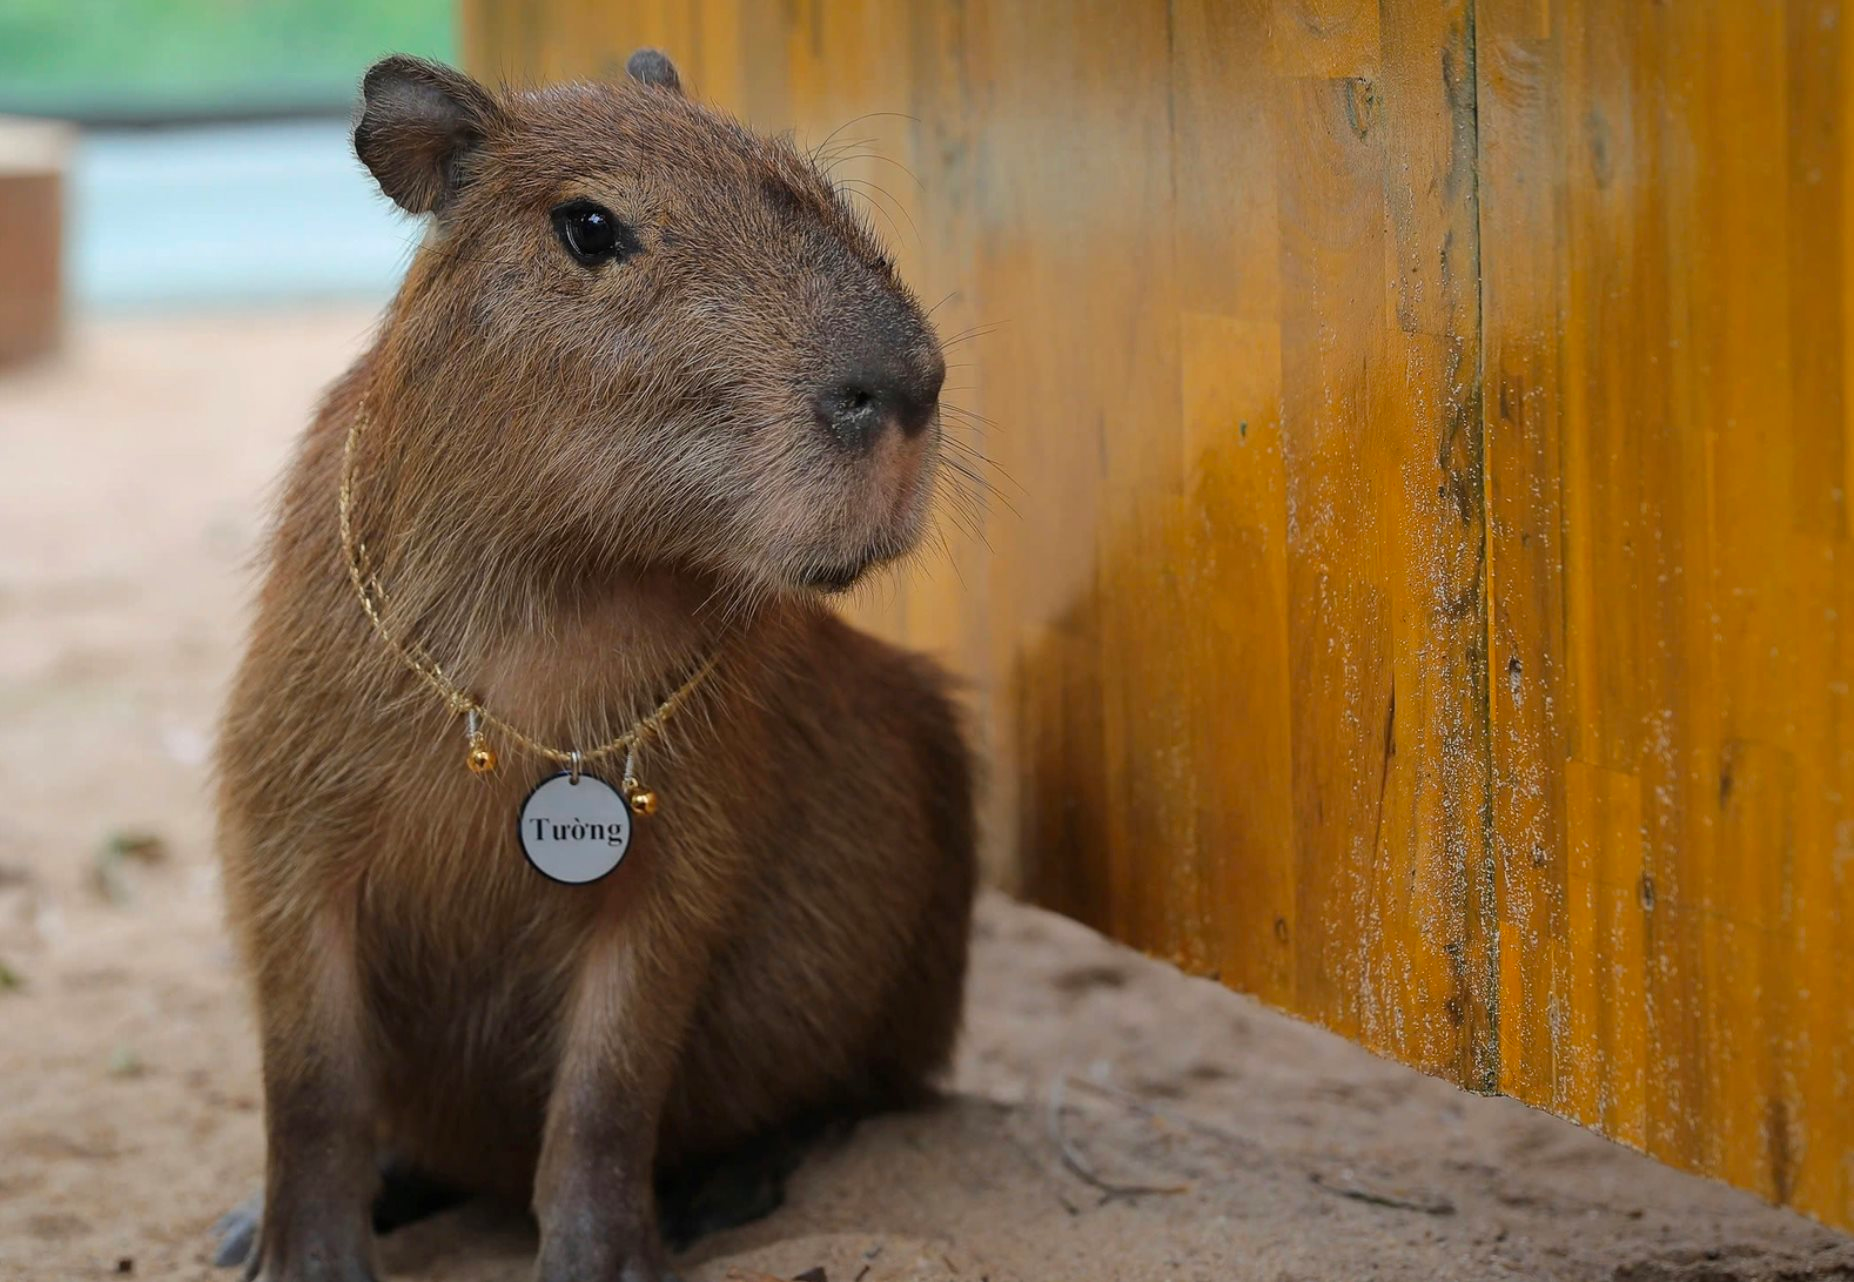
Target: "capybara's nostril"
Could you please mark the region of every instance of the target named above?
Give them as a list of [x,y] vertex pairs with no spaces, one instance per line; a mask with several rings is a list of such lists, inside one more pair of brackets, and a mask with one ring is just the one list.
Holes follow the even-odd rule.
[[945,373],[943,361],[936,354],[931,363],[906,368],[897,364],[878,370],[861,371],[817,397],[815,404],[818,420],[841,446],[854,450],[867,449],[887,427],[893,426],[909,437],[917,434],[933,419]]
[[847,449],[860,451],[869,447],[879,434],[885,415],[885,399],[878,390],[859,382],[846,382],[820,395],[815,402],[817,417],[836,442]]

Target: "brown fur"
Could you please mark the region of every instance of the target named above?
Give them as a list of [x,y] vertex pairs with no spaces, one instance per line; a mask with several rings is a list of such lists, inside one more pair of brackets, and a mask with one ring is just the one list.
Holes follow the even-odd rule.
[[[436,219],[371,350],[330,393],[305,438],[283,495],[255,625],[221,733],[221,844],[230,919],[257,991],[269,1141],[266,1220],[251,1272],[269,1281],[372,1277],[367,1212],[381,1149],[461,1184],[534,1199],[545,1281],[661,1277],[650,1181],[655,1167],[710,1157],[804,1112],[874,1107],[915,1096],[947,1059],[957,1026],[974,874],[967,755],[938,670],[842,624],[804,583],[860,571],[915,545],[935,481],[939,431],[882,433],[866,451],[845,450],[820,429],[812,397],[846,368],[883,362],[939,385],[939,344],[866,229],[801,155],[683,99],[671,80],[493,95],[447,69],[398,58],[369,73],[356,147],[392,197]],[[527,788],[554,768],[501,741],[502,769],[484,778],[464,771],[461,724],[374,637],[347,580],[335,522],[342,442],[364,396],[373,416],[359,454],[356,520],[391,595],[390,621],[413,633],[486,705],[554,745],[591,745],[625,729],[712,652],[720,664],[639,764],[663,799],[616,873],[583,888],[548,883],[523,862],[513,825]],[[589,269],[562,250],[548,211],[578,197],[597,199],[637,231],[643,253]]]

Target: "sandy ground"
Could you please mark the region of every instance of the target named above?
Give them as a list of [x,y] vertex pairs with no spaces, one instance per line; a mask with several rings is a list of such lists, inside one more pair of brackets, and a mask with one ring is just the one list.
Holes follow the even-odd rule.
[[[65,360],[0,378],[0,956],[0,1279],[230,1278],[207,1265],[209,1224],[254,1186],[262,1158],[252,1033],[219,923],[204,772],[213,713],[238,641],[245,561],[261,524],[261,502],[315,393],[363,340],[369,317],[345,313],[126,320],[80,329]],[[1470,1098],[1246,1000],[1140,959],[1064,921],[993,899],[981,911],[968,1031],[949,1102],[931,1112],[874,1121],[806,1163],[779,1214],[701,1244],[680,1262],[688,1282],[822,1270],[829,1282],[947,1279],[1628,1279],[1854,1278],[1854,1241],[1709,1182],[1683,1176],[1510,1101]],[[383,1255],[391,1279],[503,1282],[526,1278],[533,1234],[519,1216],[468,1206],[387,1238]]]

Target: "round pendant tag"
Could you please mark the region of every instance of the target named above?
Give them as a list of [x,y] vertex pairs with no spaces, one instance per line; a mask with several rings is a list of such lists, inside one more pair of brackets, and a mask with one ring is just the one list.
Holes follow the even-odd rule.
[[580,885],[602,878],[616,868],[626,853],[631,835],[631,812],[620,794],[605,782],[583,773],[575,780],[565,771],[540,781],[521,808],[518,836],[527,859],[538,872],[557,882]]

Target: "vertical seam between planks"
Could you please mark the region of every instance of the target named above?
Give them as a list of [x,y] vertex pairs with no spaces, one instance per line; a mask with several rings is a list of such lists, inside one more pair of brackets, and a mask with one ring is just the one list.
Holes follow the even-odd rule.
[[1486,252],[1481,187],[1482,144],[1479,115],[1480,66],[1477,16],[1481,0],[1468,0],[1464,7],[1464,50],[1467,63],[1468,126],[1473,134],[1468,194],[1474,219],[1473,305],[1476,346],[1472,387],[1479,423],[1480,445],[1477,461],[1481,494],[1481,592],[1482,652],[1480,689],[1482,745],[1481,854],[1470,892],[1477,932],[1485,946],[1474,977],[1479,981],[1483,1019],[1470,1024],[1468,1077],[1482,1092],[1497,1092],[1501,1079],[1500,1024],[1500,941],[1499,850],[1495,819],[1495,793],[1493,693],[1495,645],[1493,506],[1491,455],[1494,435],[1488,420],[1485,375],[1488,336],[1483,261]]

